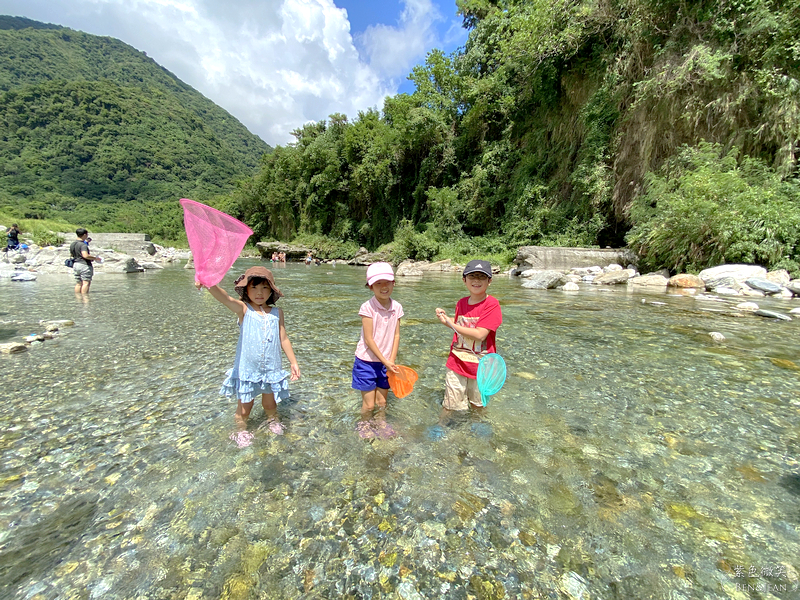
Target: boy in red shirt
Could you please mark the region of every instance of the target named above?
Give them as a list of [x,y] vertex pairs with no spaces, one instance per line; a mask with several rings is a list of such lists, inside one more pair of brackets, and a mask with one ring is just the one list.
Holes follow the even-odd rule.
[[486,293],[492,279],[491,264],[487,261],[473,260],[468,263],[463,272],[462,278],[470,295],[458,301],[454,319],[450,319],[442,308],[436,308],[436,314],[441,322],[455,331],[446,365],[448,370],[445,379],[445,392],[440,423],[446,421],[451,411],[461,411],[468,410],[471,404],[473,408],[482,408],[481,396],[476,381],[478,364],[481,358],[487,354],[496,352],[495,341],[496,330],[502,324],[502,311],[497,299]]

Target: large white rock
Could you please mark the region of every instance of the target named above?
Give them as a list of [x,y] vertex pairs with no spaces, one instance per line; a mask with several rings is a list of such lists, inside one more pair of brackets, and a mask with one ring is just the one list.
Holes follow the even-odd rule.
[[757,265],[737,264],[727,264],[703,270],[699,273],[699,277],[706,282],[724,277],[730,277],[739,282],[743,282],[749,278],[766,278],[767,270]]
[[630,285],[641,286],[666,288],[669,280],[661,274],[652,274],[650,275],[646,275],[630,278],[627,283]]

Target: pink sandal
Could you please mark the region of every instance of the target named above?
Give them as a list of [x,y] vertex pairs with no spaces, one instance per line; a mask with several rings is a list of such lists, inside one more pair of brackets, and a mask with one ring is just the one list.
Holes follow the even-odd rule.
[[376,437],[376,432],[371,422],[369,421],[360,421],[357,423],[356,430],[357,432],[362,439],[371,439]]
[[243,448],[248,446],[252,444],[254,438],[253,434],[245,430],[241,430],[233,433],[229,437],[229,439],[236,443],[239,448]]

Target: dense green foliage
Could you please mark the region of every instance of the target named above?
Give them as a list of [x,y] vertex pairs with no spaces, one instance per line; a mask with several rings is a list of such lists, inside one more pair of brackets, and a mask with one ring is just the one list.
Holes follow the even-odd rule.
[[675,271],[699,270],[710,264],[741,263],[765,264],[798,272],[800,268],[800,183],[796,180],[782,181],[760,161],[750,158],[738,162],[734,151],[726,152],[718,145],[703,144],[698,148],[684,148],[657,173],[649,175],[645,193],[634,201],[631,211],[631,218],[635,225],[628,235],[631,246],[638,251],[646,266],[665,266]]
[[206,201],[232,193],[236,180],[250,178],[269,147],[228,114],[143,54],[117,40],[95,36],[6,16],[0,22],[0,54],[4,57],[0,73],[0,205],[18,218],[62,218],[96,230],[145,231],[156,239],[176,240],[182,237],[182,216],[177,200],[184,196]]
[[[773,240],[771,227],[757,228],[758,215],[773,215],[781,224],[797,210],[798,151],[800,147],[800,12],[798,2],[761,0],[688,2],[682,1],[620,0],[600,3],[575,0],[458,0],[458,7],[470,32],[467,46],[450,57],[436,50],[410,74],[416,92],[387,99],[382,113],[367,111],[350,120],[341,115],[297,129],[295,142],[265,157],[260,174],[242,188],[235,201],[260,236],[287,239],[296,234],[326,235],[330,240],[375,247],[394,240],[396,254],[424,258],[471,254],[498,255],[521,244],[620,245],[633,225],[631,239],[652,266],[699,268],[713,261],[738,259],[792,265],[798,230],[787,224]],[[715,172],[723,210],[708,217],[723,218],[732,238],[749,231],[747,238],[697,254],[688,251],[692,241],[707,224],[700,218],[683,221],[699,198],[689,179],[705,176],[687,167],[678,175],[668,170],[693,154],[708,155],[708,142],[726,149]],[[725,187],[725,177],[741,178],[742,184],[755,185],[743,174],[759,172],[763,181],[749,192]],[[667,187],[684,199],[686,214],[676,207],[678,195],[657,199]],[[702,244],[723,244],[721,238],[710,237]],[[676,249],[672,256],[662,252],[664,243]],[[748,211],[734,209],[736,203],[747,203]]]

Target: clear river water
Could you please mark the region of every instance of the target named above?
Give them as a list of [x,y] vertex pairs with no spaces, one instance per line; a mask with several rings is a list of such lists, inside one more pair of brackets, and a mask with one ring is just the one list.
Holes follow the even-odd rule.
[[[439,416],[450,331],[435,319],[435,307],[452,308],[465,291],[458,273],[399,279],[393,297],[404,305],[399,360],[421,375],[412,394],[400,401],[390,395],[387,418],[399,436],[365,441],[355,433],[361,398],[350,386],[350,372],[360,325],[357,309],[371,294],[364,286],[364,267],[291,264],[274,268],[287,328],[303,373],[279,411],[287,432],[282,436],[256,430],[265,418],[257,401],[249,423],[255,443],[243,449],[230,442],[235,404],[217,394],[225,372],[232,364],[238,333],[234,316],[207,294],[193,288],[193,272],[176,266],[144,274],[96,276],[87,302],[75,298],[69,278],[52,276],[28,283],[0,280],[0,343],[43,330],[38,320],[71,319],[75,325],[24,353],[0,356],[0,597],[32,599],[517,598],[588,599],[799,598],[800,542],[800,321],[774,321],[737,312],[736,302],[583,286],[579,293],[525,290],[517,279],[497,275],[489,291],[500,300],[505,320],[496,337],[508,367],[508,381],[483,414],[456,418],[437,441],[428,434]],[[241,259],[222,283],[231,293],[235,276],[257,261]],[[761,307],[786,312],[799,301],[760,299]],[[709,338],[713,330],[726,336],[720,344]]]

